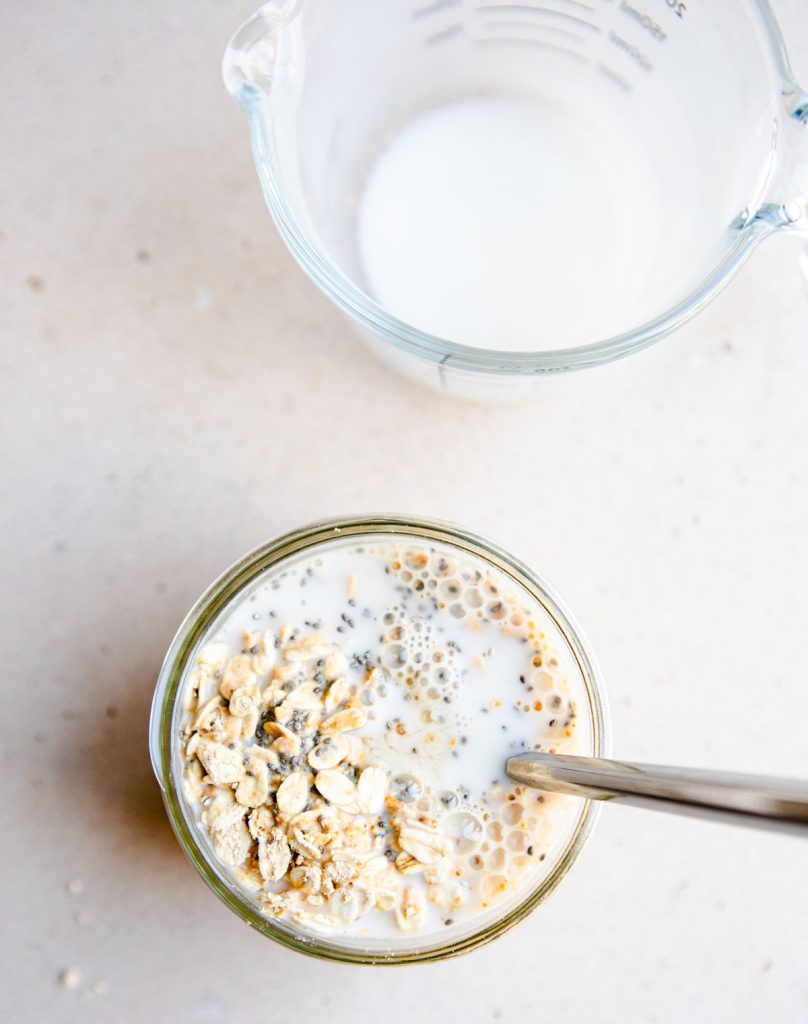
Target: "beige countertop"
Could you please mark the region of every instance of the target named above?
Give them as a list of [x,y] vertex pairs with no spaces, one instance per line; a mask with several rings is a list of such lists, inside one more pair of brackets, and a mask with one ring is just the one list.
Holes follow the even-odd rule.
[[[205,889],[172,837],[148,760],[146,730],[155,675],[175,627],[204,586],[238,555],[273,533],[323,515],[367,509],[419,513],[455,520],[495,537],[546,576],[578,613],[609,682],[616,750],[626,757],[808,776],[808,678],[804,655],[808,601],[808,295],[798,272],[799,244],[776,238],[759,251],[739,279],[691,326],[641,356],[557,382],[534,404],[491,409],[444,400],[394,376],[369,356],[350,328],[294,265],[274,231],[255,179],[243,120],[219,84],[222,43],[251,5],[179,1],[124,6],[87,3],[5,5],[0,262],[5,287],[0,319],[4,481],[2,545],[5,715],[1,733],[6,805],[0,1011],[6,1021],[170,1022],[349,1021],[377,1013],[393,1024],[424,1014],[447,1023],[494,1020],[580,1022],[802,1021],[808,1018],[806,847],[800,841],[609,807],[577,868],[545,908],[495,945],[457,962],[392,973],[319,964],[280,949],[245,927]],[[801,77],[808,80],[808,27],[800,0],[779,0],[777,5]],[[59,973],[74,966],[82,973],[77,989],[62,987]]]

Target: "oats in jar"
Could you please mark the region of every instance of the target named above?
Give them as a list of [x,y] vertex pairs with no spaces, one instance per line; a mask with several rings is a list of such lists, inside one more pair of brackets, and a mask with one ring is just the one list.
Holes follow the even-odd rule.
[[261,913],[305,934],[387,938],[393,943],[405,932],[427,936],[473,921],[536,887],[577,821],[579,806],[560,797],[524,792],[503,775],[506,756],[523,750],[578,751],[580,741],[576,706],[585,693],[578,669],[543,608],[482,558],[407,536],[394,542],[335,542],[319,547],[316,554],[277,563],[219,615],[189,669],[182,698],[181,749],[185,798],[216,862],[245,890]]

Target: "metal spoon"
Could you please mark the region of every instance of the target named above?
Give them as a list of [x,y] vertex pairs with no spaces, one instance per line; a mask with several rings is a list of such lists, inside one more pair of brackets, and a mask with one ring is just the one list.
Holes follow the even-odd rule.
[[704,818],[721,822],[792,833],[808,837],[808,783],[796,780],[696,769],[660,766],[537,752],[517,755],[507,759],[506,770],[511,779],[527,786],[597,800],[614,800],[648,809]]

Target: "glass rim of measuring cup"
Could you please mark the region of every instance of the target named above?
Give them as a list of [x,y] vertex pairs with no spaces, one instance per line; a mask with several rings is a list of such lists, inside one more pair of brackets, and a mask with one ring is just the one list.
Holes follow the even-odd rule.
[[587,714],[591,732],[592,757],[608,755],[610,748],[610,725],[601,672],[576,620],[553,590],[525,564],[493,542],[453,524],[431,519],[393,515],[340,517],[321,520],[277,536],[244,555],[211,584],[190,610],[170,645],[155,687],[149,730],[149,744],[152,767],[159,784],[171,826],[182,849],[208,886],[237,916],[264,935],[286,947],[317,958],[353,964],[384,965],[432,962],[455,957],[485,945],[517,924],[547,899],[567,874],[589,838],[599,812],[599,804],[582,800],[577,821],[549,873],[521,900],[500,916],[455,935],[450,941],[430,940],[398,950],[379,943],[351,946],[295,931],[263,915],[220,866],[200,838],[180,783],[177,744],[177,719],[186,671],[217,616],[262,573],[284,559],[337,540],[352,537],[410,538],[441,543],[479,558],[505,574],[544,608],[559,630],[581,674],[587,697]]
[[[404,353],[424,360],[442,370],[457,370],[483,376],[519,378],[597,366],[640,351],[680,328],[698,313],[734,278],[761,240],[782,229],[792,229],[798,221],[807,233],[808,211],[786,197],[782,203],[766,203],[740,223],[726,226],[736,231],[735,240],[698,285],[662,313],[630,330],[590,343],[546,350],[503,350],[467,345],[425,331],[389,312],[347,277],[304,230],[286,200],[274,148],[261,111],[261,101],[270,87],[250,73],[250,52],[262,36],[281,29],[297,15],[305,0],[271,0],[258,9],[233,35],[223,57],[223,79],[229,92],[249,118],[254,158],[265,199],[281,237],[302,269],[336,306],[360,325]],[[781,31],[768,0],[749,0],[756,8],[769,45],[775,74],[780,78],[782,97],[798,97],[792,115],[808,122],[808,97],[799,87],[790,66]]]

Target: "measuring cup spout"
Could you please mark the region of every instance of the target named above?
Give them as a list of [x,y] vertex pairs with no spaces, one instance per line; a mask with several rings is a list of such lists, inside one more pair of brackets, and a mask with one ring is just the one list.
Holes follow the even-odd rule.
[[289,25],[299,13],[303,0],[271,0],[266,3],[238,29],[229,42],[223,58],[222,73],[225,86],[236,102],[246,111],[262,95],[267,94],[271,86],[276,63],[279,36],[283,29]]

